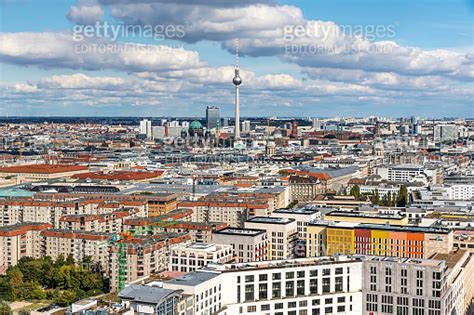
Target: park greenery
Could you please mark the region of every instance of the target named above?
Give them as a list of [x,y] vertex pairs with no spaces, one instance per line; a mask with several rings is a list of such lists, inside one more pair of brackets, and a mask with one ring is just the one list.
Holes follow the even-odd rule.
[[9,268],[4,276],[0,277],[0,301],[44,300],[52,302],[60,306],[66,306],[77,300],[101,294],[107,290],[108,282],[91,262],[88,257],[81,262],[77,264],[71,256],[65,258],[61,256],[54,262],[50,257],[46,257],[37,259],[29,257],[25,257],[19,260],[17,265]]

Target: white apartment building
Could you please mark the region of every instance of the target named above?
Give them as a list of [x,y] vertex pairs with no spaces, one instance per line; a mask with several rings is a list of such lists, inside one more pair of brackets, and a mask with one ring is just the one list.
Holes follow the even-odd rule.
[[201,315],[218,314],[222,315],[245,314],[273,314],[278,315],[289,314],[293,315],[306,314],[362,314],[362,262],[351,258],[342,257],[338,259],[326,257],[322,259],[308,258],[293,260],[232,264],[217,266],[213,269],[193,272],[163,284],[164,289],[183,290],[185,294],[192,294],[195,298],[195,315]]
[[40,258],[42,256],[41,247],[41,241],[42,237],[40,235],[42,231],[51,228],[51,225],[46,223],[33,223],[29,222],[25,223],[1,227],[0,228],[0,275],[5,273],[8,267],[16,265],[21,258],[28,257]]
[[171,247],[169,261],[169,271],[190,272],[204,267],[211,263],[226,263],[232,261],[233,257],[232,245],[220,244],[191,243],[189,244],[181,244]]
[[[177,292],[184,295],[191,306],[194,302],[194,315],[235,315],[239,314],[260,315],[364,314],[443,315],[464,313],[472,298],[472,285],[469,277],[473,270],[474,264],[467,251],[458,251],[449,256],[445,254],[436,255],[433,259],[413,259],[371,256],[343,255],[328,257],[294,259],[274,261],[216,265],[181,276],[163,284],[162,291],[167,294],[155,293],[164,296]],[[170,310],[169,314],[184,315],[189,313],[177,309]]]
[[248,262],[263,261],[268,259],[268,238],[266,230],[237,228],[227,228],[213,233],[212,236],[213,242],[220,244],[226,244],[232,246],[234,257],[236,262]]
[[443,180],[442,168],[428,167],[420,165],[404,164],[400,164],[396,165],[382,166],[377,168],[376,173],[378,175],[385,180],[397,182],[409,182],[418,181],[423,182],[427,184],[441,184]]
[[140,120],[139,133],[147,136],[147,139],[151,139],[153,138],[152,127],[152,122],[149,120],[145,119],[141,121]]
[[452,200],[470,200],[474,199],[474,184],[458,184],[450,186],[444,188],[447,192],[448,198]]
[[286,259],[294,257],[295,253],[295,248],[298,238],[297,223],[295,219],[271,217],[254,217],[245,222],[245,228],[258,229],[266,230],[269,240],[269,249],[268,251],[270,260]]
[[276,210],[272,212],[271,217],[292,219],[296,219],[298,234],[300,239],[306,239],[306,226],[312,221],[321,219],[321,214],[320,209],[316,208],[317,207],[312,208],[308,208],[295,208],[287,209],[285,208]]

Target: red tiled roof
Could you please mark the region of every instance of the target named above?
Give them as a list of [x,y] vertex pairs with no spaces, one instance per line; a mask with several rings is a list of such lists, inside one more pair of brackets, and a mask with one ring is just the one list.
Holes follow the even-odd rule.
[[108,173],[98,172],[92,172],[74,175],[73,178],[84,179],[95,179],[116,180],[141,180],[157,178],[161,176],[165,171],[144,172],[138,171],[116,171]]
[[46,174],[52,174],[68,172],[88,170],[88,167],[84,166],[68,165],[57,165],[39,164],[34,165],[26,165],[6,167],[0,167],[0,173],[25,173]]

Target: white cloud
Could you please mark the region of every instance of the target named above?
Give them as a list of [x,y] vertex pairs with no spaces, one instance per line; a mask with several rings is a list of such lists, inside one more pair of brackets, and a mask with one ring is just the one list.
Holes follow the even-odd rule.
[[122,78],[114,77],[91,77],[81,73],[77,73],[70,75],[56,75],[44,78],[37,84],[39,88],[58,89],[87,89],[110,90],[129,90],[136,86],[136,83]]
[[104,15],[104,11],[101,5],[96,2],[98,1],[92,0],[79,0],[76,5],[71,6],[67,14],[67,18],[72,21],[79,24],[92,24],[97,22],[101,20]]
[[164,71],[193,68],[202,66],[198,53],[193,51],[188,51],[182,48],[176,48],[163,45],[150,45],[127,43],[115,43],[102,39],[86,39],[79,41],[73,40],[73,34],[66,32],[61,33],[49,32],[41,33],[0,33],[0,61],[21,65],[34,65],[46,68],[61,68],[95,70],[110,69],[125,71]]
[[[261,56],[278,55],[285,61],[294,63],[304,68],[316,68],[320,67],[361,70],[371,72],[390,72],[411,76],[436,75],[446,76],[459,80],[468,80],[474,78],[474,61],[472,55],[445,50],[424,50],[414,47],[402,46],[386,39],[394,36],[396,29],[388,24],[376,42],[357,35],[375,36],[372,29],[364,28],[363,34],[358,34],[355,26],[351,28],[342,27],[331,21],[306,20],[300,9],[294,6],[251,2],[241,5],[234,3],[223,6],[221,1],[211,1],[207,3],[190,4],[189,1],[141,1],[123,0],[116,3],[109,1],[101,1],[110,7],[115,18],[122,21],[146,25],[184,25],[186,34],[183,40],[191,42],[208,40],[220,42],[225,49],[233,51],[235,38],[239,38],[241,43],[241,52],[253,56]],[[296,46],[295,52],[290,50]]]

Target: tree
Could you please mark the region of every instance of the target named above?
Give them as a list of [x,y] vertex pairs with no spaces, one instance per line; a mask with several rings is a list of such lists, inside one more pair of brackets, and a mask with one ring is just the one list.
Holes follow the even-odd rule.
[[74,302],[76,299],[77,298],[76,295],[75,291],[71,290],[65,290],[58,295],[54,301],[54,302],[60,306],[67,306]]
[[400,188],[397,200],[397,206],[400,207],[404,207],[408,205],[408,193],[407,188],[405,185],[401,185]]
[[9,282],[6,278],[7,277],[2,277],[4,278],[0,278],[0,301],[4,300],[6,301],[10,301],[14,300],[13,295],[12,288]]
[[380,196],[377,188],[372,194],[371,198],[371,202],[375,205],[379,205],[380,203]]
[[12,312],[10,306],[4,301],[0,301],[0,315],[10,315]]
[[353,197],[357,200],[359,200],[361,196],[360,190],[360,187],[358,185],[354,185],[351,189],[350,191],[350,195],[355,196]]

